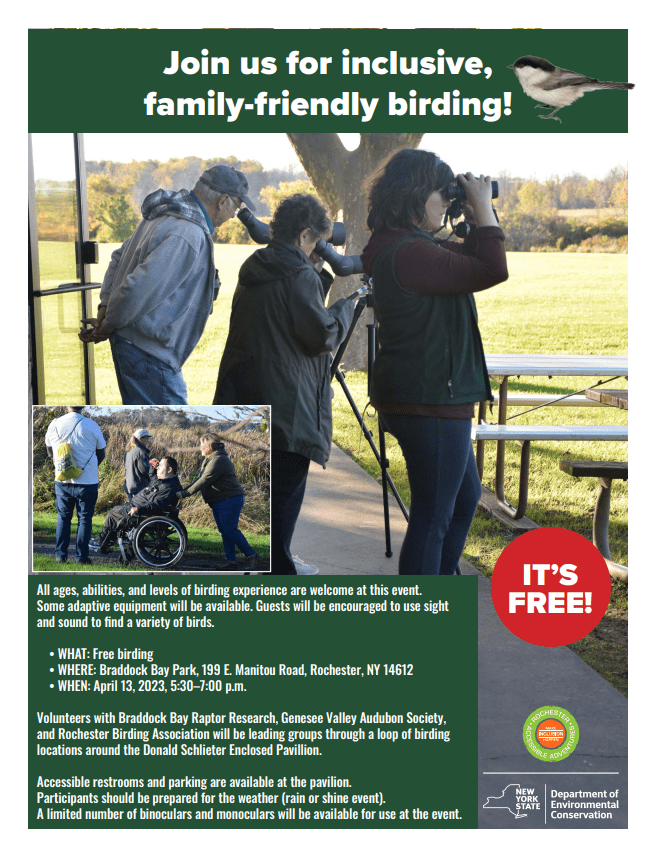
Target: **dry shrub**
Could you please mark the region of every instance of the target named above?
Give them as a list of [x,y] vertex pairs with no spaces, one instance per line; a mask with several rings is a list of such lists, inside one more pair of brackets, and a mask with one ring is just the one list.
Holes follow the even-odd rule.
[[[240,530],[247,533],[268,534],[270,517],[269,508],[269,491],[267,495],[257,486],[245,487],[245,504],[240,516],[239,525]],[[184,500],[180,517],[187,527],[198,527],[215,528],[216,526],[210,507],[205,503],[199,493],[190,498]]]

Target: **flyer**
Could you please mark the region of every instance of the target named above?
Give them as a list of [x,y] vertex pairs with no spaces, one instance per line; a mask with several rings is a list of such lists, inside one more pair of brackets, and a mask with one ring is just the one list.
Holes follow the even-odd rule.
[[[336,444],[327,469],[313,468],[292,544],[321,574],[287,581],[259,567],[223,575],[197,561],[140,574],[31,567],[28,577],[28,830],[126,836],[224,836],[239,844],[321,833],[333,843],[436,844],[438,836],[464,839],[466,831],[625,831],[630,827],[626,677],[607,680],[581,646],[606,614],[612,591],[626,594],[626,408],[577,405],[555,420],[583,428],[579,436],[554,434],[540,410],[516,426],[524,454],[506,453],[506,498],[481,497],[487,540],[505,539],[485,574],[481,531],[470,535],[458,575],[399,576],[398,556],[407,523],[393,497],[389,501],[393,546],[383,525],[380,480],[360,455],[347,456],[336,424],[348,407],[338,378],[333,403]],[[348,261],[362,253],[366,197],[357,205],[357,188],[389,154],[404,148],[427,150],[497,178],[500,225],[511,238],[519,285],[524,322],[507,323],[492,295],[506,295],[511,283],[478,294],[479,322],[494,393],[509,405],[542,406],[547,381],[557,396],[585,397],[585,383],[627,390],[627,174],[630,103],[641,83],[632,77],[626,29],[327,29],[314,41],[310,29],[34,30],[29,31],[30,224],[42,240],[50,224],[38,193],[48,175],[38,172],[60,144],[77,165],[78,208],[89,205],[91,170],[108,182],[136,141],[135,161],[146,161],[139,138],[172,138],[173,155],[154,155],[155,175],[171,160],[197,156],[210,169],[212,150],[181,152],[181,141],[215,137],[214,153],[274,164],[258,152],[285,145],[346,232],[325,260],[337,276],[327,307],[360,287],[357,268],[346,277],[336,246]],[[37,242],[30,246],[42,283],[32,283],[30,455],[36,450],[35,416],[42,406],[67,406],[74,376],[89,418],[103,422],[123,412],[112,366],[91,343],[77,346],[71,313],[97,313],[97,251],[87,234],[79,247],[80,283],[48,282]],[[625,468],[607,476],[603,451],[587,478],[570,462],[568,483],[587,487],[586,536],[575,534],[576,511],[535,524],[551,476],[537,458],[552,439],[557,460],[594,459],[591,444],[618,451]],[[221,419],[212,403],[218,363],[195,351],[184,369],[192,409],[209,421]],[[538,236],[544,212],[572,188],[582,180],[595,223],[550,222],[548,238]],[[478,461],[484,486],[501,481],[495,436],[473,429],[487,457]],[[594,508],[597,482],[609,479],[605,491],[614,560],[607,566],[602,514]],[[596,303],[565,277],[611,282],[611,304]],[[515,511],[519,469],[527,478],[529,525],[510,531]],[[345,372],[360,368],[365,319],[346,347]],[[503,401],[487,415],[487,428],[506,429]],[[600,223],[602,209],[622,206],[624,223]],[[606,181],[583,179],[602,154]],[[244,252],[243,244],[215,244],[215,265],[227,250]],[[608,329],[584,350],[583,330]],[[539,365],[500,360],[522,356],[550,358]],[[256,549],[267,567],[275,550],[274,545]],[[260,226],[241,219],[256,246]],[[559,355],[583,359],[565,367],[551,359]],[[253,138],[246,153],[225,144]],[[69,339],[54,347],[53,330],[67,331]],[[112,56],[132,57],[131,63],[95,62]],[[522,206],[500,208],[510,193]],[[129,536],[134,555],[146,540]]]

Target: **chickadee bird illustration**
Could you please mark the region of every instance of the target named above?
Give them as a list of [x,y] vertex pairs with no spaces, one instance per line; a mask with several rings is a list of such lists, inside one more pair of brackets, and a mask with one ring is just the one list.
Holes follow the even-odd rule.
[[551,107],[556,108],[549,114],[539,116],[544,119],[551,118],[562,121],[554,114],[560,109],[571,104],[588,92],[604,89],[634,89],[633,83],[603,82],[556,66],[544,59],[532,56],[523,56],[507,67],[513,69],[526,95],[541,103],[536,107]]

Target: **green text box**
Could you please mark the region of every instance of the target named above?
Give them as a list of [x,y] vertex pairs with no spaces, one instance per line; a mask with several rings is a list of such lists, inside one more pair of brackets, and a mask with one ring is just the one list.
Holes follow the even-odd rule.
[[[179,578],[114,577],[101,585],[99,577],[42,576],[29,578],[30,628],[29,826],[33,827],[477,827],[477,580],[473,577],[452,577],[402,584],[389,577],[375,577],[367,584],[354,577],[320,578],[315,584],[257,583],[255,578],[202,576]],[[136,627],[137,620],[146,620],[150,628]]]

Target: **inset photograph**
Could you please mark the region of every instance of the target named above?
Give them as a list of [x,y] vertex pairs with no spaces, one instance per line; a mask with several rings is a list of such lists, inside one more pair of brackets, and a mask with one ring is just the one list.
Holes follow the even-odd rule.
[[33,406],[33,574],[268,574],[270,567],[270,406]]

